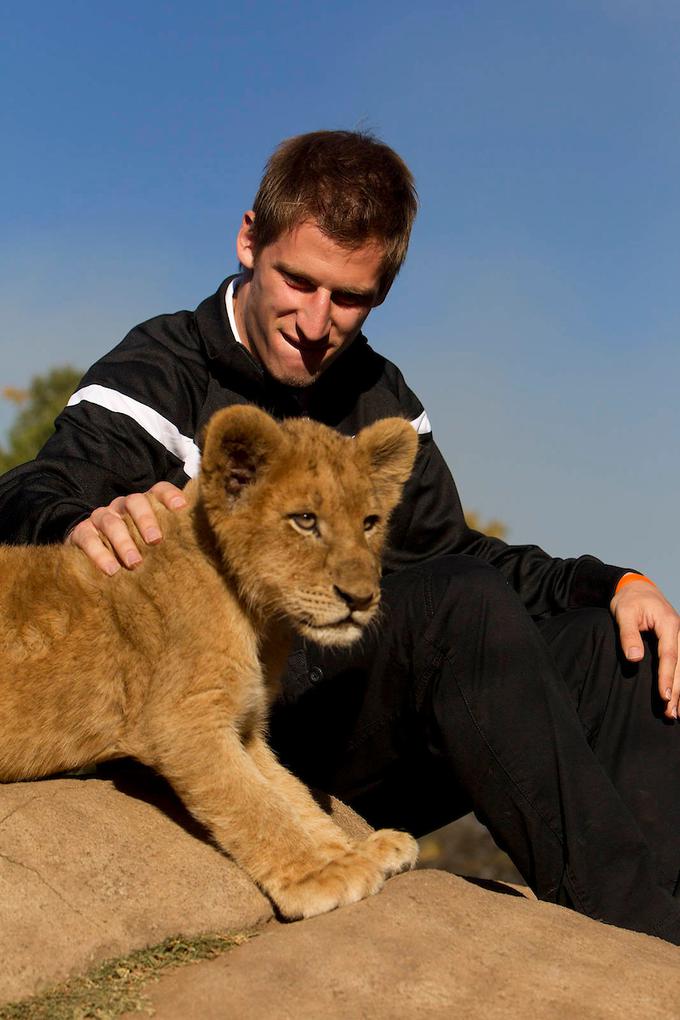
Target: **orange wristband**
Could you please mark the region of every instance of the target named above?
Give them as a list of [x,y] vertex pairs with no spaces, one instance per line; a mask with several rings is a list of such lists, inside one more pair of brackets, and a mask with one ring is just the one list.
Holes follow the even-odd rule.
[[650,579],[644,575],[633,573],[627,573],[621,577],[616,586],[615,591],[616,595],[626,584],[637,581],[641,581],[655,586],[655,583]]

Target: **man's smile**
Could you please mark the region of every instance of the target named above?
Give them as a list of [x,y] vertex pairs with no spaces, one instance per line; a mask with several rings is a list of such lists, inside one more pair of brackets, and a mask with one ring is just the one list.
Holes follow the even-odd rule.
[[329,348],[330,343],[328,338],[317,340],[311,340],[294,338],[280,328],[279,332],[285,341],[293,347],[299,350],[309,352],[323,352]]

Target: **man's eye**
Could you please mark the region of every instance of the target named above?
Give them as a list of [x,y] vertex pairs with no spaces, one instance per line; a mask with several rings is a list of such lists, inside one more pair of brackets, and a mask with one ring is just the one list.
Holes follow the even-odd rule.
[[312,531],[316,529],[317,525],[317,518],[314,513],[306,512],[301,513],[291,514],[290,513],[289,518],[295,526],[304,531]]
[[287,285],[296,290],[309,291],[313,289],[313,288],[309,281],[300,278],[289,276],[284,273],[284,279]]
[[368,515],[364,520],[364,531],[369,532],[375,528],[378,523],[380,519],[378,515]]
[[356,307],[365,307],[366,305],[370,305],[370,299],[365,296],[356,294],[334,293],[332,299],[335,304],[341,307],[345,307],[349,308]]

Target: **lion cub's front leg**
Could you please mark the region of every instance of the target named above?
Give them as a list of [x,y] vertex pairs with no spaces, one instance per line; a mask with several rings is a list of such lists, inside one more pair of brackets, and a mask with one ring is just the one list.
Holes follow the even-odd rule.
[[413,867],[417,858],[417,843],[409,834],[389,829],[379,830],[360,840],[349,840],[335,823],[320,808],[306,787],[280,764],[264,740],[255,738],[248,749],[260,771],[298,814],[306,830],[313,835],[320,849],[325,848],[329,861],[315,874],[303,874],[292,880],[273,897],[285,916],[311,916],[360,899],[379,891],[386,878]]
[[173,785],[191,812],[210,830],[221,847],[231,855],[269,895],[284,916],[291,919],[316,915],[376,893],[390,875],[413,866],[416,856],[416,843],[409,835],[384,829],[363,840],[353,844],[316,804],[306,788],[287,772],[259,738],[251,741],[251,755],[235,730],[207,731],[204,726],[181,725],[173,728],[173,742],[156,743],[160,755],[152,763]]

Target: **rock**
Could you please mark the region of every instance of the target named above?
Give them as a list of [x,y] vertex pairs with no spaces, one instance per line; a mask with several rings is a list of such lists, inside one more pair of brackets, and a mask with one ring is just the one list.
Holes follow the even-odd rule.
[[[174,935],[253,930],[273,916],[270,902],[238,867],[213,847],[164,782],[134,763],[119,764],[94,778],[64,778],[13,784],[0,784],[0,956],[3,962],[0,983],[0,1003],[24,998],[103,959],[119,956]],[[339,821],[357,834],[371,831],[362,820],[336,803],[334,812]]]
[[590,1020],[668,1020],[680,1017],[680,997],[672,977],[680,963],[680,950],[660,940],[606,926],[561,907],[486,890],[457,877],[436,871],[419,871],[390,880],[380,895],[326,915],[290,925],[279,925],[217,959],[176,970],[146,988],[158,1020],[298,1020],[302,1017],[329,1020],[409,1020],[413,1018],[475,1020],[523,1020],[527,1017]]
[[[172,936],[259,929],[264,933],[211,961],[166,971],[145,989],[160,1020],[262,1020],[296,1020],[300,1018],[397,1020],[415,1017],[510,1020],[534,1016],[545,1018],[680,1020],[680,996],[673,982],[680,950],[657,939],[608,927],[559,907],[538,902],[497,883],[476,884],[442,872],[425,870],[393,878],[378,896],[326,915],[290,925],[274,921],[269,902],[240,870],[213,846],[166,785],[146,770],[129,762],[89,779],[66,778],[0,786],[0,894],[2,905],[0,1002],[21,1000],[107,958],[117,957]],[[339,822],[356,836],[371,831],[360,818],[325,798]]]
[[[172,934],[255,927],[271,916],[270,903],[235,865],[210,845],[196,838],[194,825],[164,785],[151,779],[136,785],[125,772],[120,779],[61,779],[0,786],[0,901],[2,905],[0,1002],[21,998],[72,973],[86,970],[93,962],[159,941]],[[163,798],[180,824],[159,807]]]

